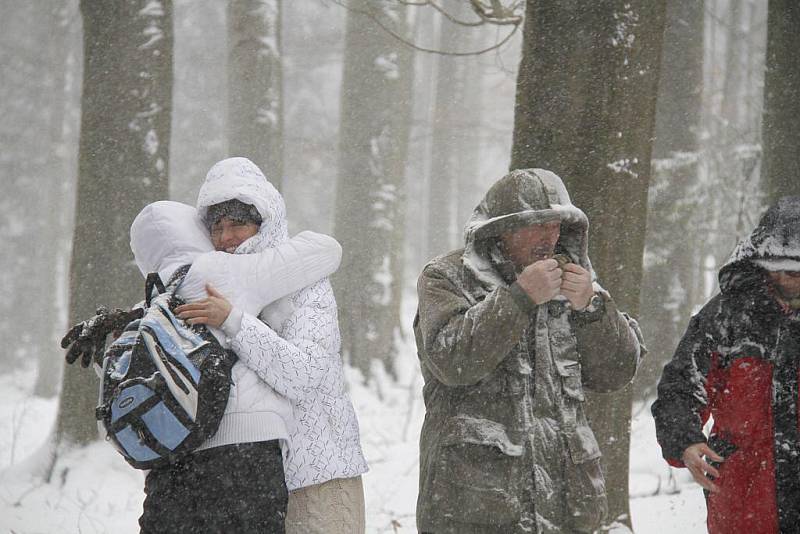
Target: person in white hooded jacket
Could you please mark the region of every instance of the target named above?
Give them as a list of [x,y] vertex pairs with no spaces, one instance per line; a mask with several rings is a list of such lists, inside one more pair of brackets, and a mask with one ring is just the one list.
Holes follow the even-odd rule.
[[[368,468],[361,449],[357,418],[345,388],[336,303],[329,280],[324,278],[266,307],[258,314],[232,312],[226,319],[230,332],[231,346],[242,362],[256,372],[260,378],[290,400],[294,418],[284,462],[286,483],[290,492],[286,524],[287,533],[364,533],[364,500],[361,476]],[[198,197],[197,210],[211,231],[217,250],[235,250],[235,255],[252,254],[283,245],[288,239],[284,200],[254,163],[245,158],[229,158],[216,163],[208,173]],[[262,220],[258,233],[234,246],[216,234],[225,222],[216,207],[234,200],[255,208]]]
[[[294,421],[291,405],[283,394],[277,392],[240,360],[232,368],[232,389],[217,433],[187,458],[167,467],[150,471],[145,480],[146,498],[140,524],[143,533],[168,532],[283,532],[287,498],[282,458]],[[236,306],[228,322],[211,320],[205,321],[224,347],[229,348],[234,333],[230,323],[241,314],[257,314],[265,305],[313,283],[335,271],[341,259],[341,248],[333,238],[311,232],[303,232],[257,254],[238,256],[215,251],[194,207],[162,200],[146,206],[135,219],[131,229],[131,247],[141,273],[158,272],[165,281],[182,265],[192,264],[178,292],[186,302],[205,302],[219,294],[227,295]],[[253,332],[264,334],[268,327],[260,322],[254,325]]]

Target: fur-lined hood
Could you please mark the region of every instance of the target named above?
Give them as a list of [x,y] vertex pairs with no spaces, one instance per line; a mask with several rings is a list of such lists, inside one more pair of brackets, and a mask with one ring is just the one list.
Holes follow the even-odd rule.
[[491,286],[503,285],[503,279],[495,266],[505,258],[498,257],[497,243],[500,235],[508,231],[527,226],[555,221],[561,221],[561,230],[557,248],[559,252],[568,254],[573,261],[593,273],[588,255],[588,218],[582,211],[573,205],[562,181],[555,173],[542,169],[523,169],[512,171],[494,184],[474,211],[465,228],[465,246],[462,263],[482,282]]
[[233,157],[219,161],[208,171],[205,181],[198,194],[197,209],[199,216],[205,219],[209,206],[234,199],[255,206],[262,218],[262,222],[258,233],[240,245],[236,253],[251,253],[274,247],[288,240],[288,232],[285,203],[281,195],[254,163],[245,157]]
[[765,270],[799,270],[800,266],[800,196],[788,196],[782,198],[765,212],[758,224],[749,236],[740,241],[719,273],[720,292],[727,293],[762,283]]

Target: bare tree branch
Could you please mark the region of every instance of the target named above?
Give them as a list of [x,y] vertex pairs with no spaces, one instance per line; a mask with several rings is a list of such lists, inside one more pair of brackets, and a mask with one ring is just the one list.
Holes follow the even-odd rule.
[[482,17],[475,21],[466,21],[458,19],[441,6],[432,0],[396,0],[402,5],[418,7],[430,6],[452,23],[457,25],[469,27],[474,27],[483,25],[487,23],[485,19]]
[[439,12],[452,23],[464,26],[480,26],[485,24],[506,25],[513,26],[512,30],[502,39],[493,45],[480,50],[467,52],[451,51],[445,51],[421,46],[412,42],[389,27],[378,17],[374,14],[373,10],[352,8],[345,0],[331,0],[336,4],[352,12],[361,14],[369,18],[391,36],[405,45],[421,52],[449,56],[463,57],[480,55],[500,48],[510,40],[520,27],[523,20],[522,14],[514,15],[522,3],[518,1],[508,7],[503,7],[499,0],[491,0],[497,5],[493,7],[486,6],[478,0],[470,0],[473,7],[481,19],[479,22],[468,22],[457,19],[432,0],[394,0],[403,5],[418,7],[430,6]]
[[504,6],[500,0],[490,0],[490,5],[485,4],[482,0],[470,0],[473,9],[482,19],[488,23],[502,25],[510,24],[513,25],[519,25],[522,20],[521,8],[522,2],[519,0],[508,6]]

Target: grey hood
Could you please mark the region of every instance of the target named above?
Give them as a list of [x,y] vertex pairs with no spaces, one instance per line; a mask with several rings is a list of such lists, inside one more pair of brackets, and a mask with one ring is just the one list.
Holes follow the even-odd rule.
[[719,276],[720,289],[724,293],[743,288],[762,285],[765,270],[797,270],[800,265],[800,196],[788,196],[782,198],[766,211],[751,234],[739,242],[724,266],[720,269]]
[[495,266],[505,258],[498,257],[497,243],[500,235],[506,232],[535,224],[541,224],[553,221],[561,221],[561,231],[558,244],[559,252],[568,254],[573,261],[593,273],[588,255],[588,219],[582,211],[573,205],[562,181],[555,173],[542,169],[522,169],[512,171],[494,184],[474,211],[465,228],[465,246],[462,263],[482,282],[491,286],[503,285],[503,279]]

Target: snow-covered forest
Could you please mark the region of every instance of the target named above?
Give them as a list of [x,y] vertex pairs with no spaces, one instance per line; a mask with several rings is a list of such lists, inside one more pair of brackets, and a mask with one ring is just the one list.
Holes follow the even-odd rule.
[[583,3],[548,0],[9,0],[0,4],[0,243],[0,330],[5,347],[0,353],[0,531],[17,533],[138,532],[144,478],[99,438],[94,418],[98,378],[88,370],[66,365],[59,341],[69,326],[93,314],[98,306],[127,307],[143,298],[144,285],[129,248],[129,227],[145,204],[167,198],[193,205],[208,168],[227,156],[246,156],[257,164],[286,200],[290,234],[310,229],[335,236],[344,249],[342,264],[332,280],[338,303],[346,376],[370,470],[364,477],[368,532],[415,532],[419,435],[425,411],[413,330],[417,276],[430,258],[464,246],[463,225],[488,188],[510,169],[537,167],[556,171],[590,222],[589,253],[599,278],[622,308],[640,321],[649,352],[633,383],[620,393],[591,396],[588,412],[603,451],[614,533],[706,532],[704,495],[685,469],[672,469],[662,459],[649,409],[659,377],[693,313],[717,291],[717,272],[739,239],[750,232],[767,205],[783,195],[800,194],[800,9],[794,0],[607,0]]

